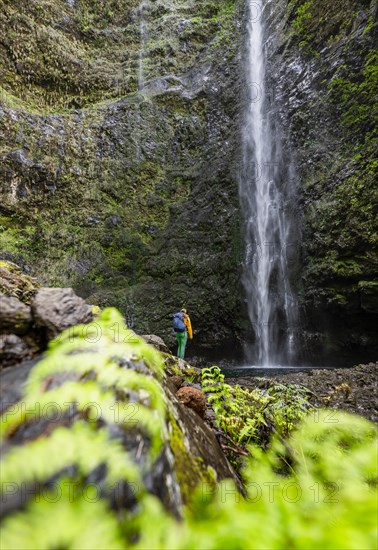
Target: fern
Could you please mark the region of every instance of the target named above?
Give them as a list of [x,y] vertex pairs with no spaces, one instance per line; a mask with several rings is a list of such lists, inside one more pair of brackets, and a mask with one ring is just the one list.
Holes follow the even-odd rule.
[[287,435],[312,409],[309,400],[309,393],[307,389],[300,386],[291,385],[287,386],[277,384],[268,390],[255,389],[251,390],[244,389],[237,385],[232,387],[224,382],[224,376],[217,366],[202,370],[202,379],[203,391],[208,394],[208,401],[212,406],[216,415],[216,420],[219,427],[237,444],[244,444],[261,441],[261,431],[268,427],[268,421],[283,435]]
[[[97,327],[79,326],[68,330],[51,343],[44,359],[35,366],[24,389],[21,401],[4,413],[1,419],[1,437],[4,454],[1,465],[2,474],[4,483],[19,484],[40,483],[43,488],[56,477],[61,478],[62,473],[73,467],[72,475],[84,490],[90,489],[87,479],[99,466],[104,467],[103,482],[109,492],[119,481],[137,483],[139,494],[143,494],[142,476],[150,472],[153,463],[161,451],[164,440],[163,433],[165,428],[166,406],[164,392],[156,377],[160,377],[162,361],[158,352],[152,348],[121,325],[121,315],[113,310],[105,310],[98,318]],[[116,430],[118,440],[113,435],[115,425],[125,431],[137,425],[136,435],[143,429],[146,449],[141,464],[136,464],[127,451],[127,437],[122,441],[122,431]],[[41,421],[47,423],[50,434],[9,448],[9,443],[16,432]],[[89,336],[95,328],[100,330],[101,336],[96,342]],[[57,421],[69,422],[69,427],[57,427]],[[52,380],[62,385],[46,390]],[[147,374],[136,372],[139,367]],[[127,336],[128,342],[118,340]],[[119,332],[114,333],[114,322]],[[25,502],[28,514],[29,502]]]
[[63,356],[62,360],[56,354],[52,354],[38,364],[32,371],[28,381],[26,395],[35,394],[41,391],[42,381],[53,374],[61,372],[72,372],[83,376],[89,374],[95,374],[98,382],[105,388],[113,388],[116,390],[125,391],[125,398],[127,394],[127,390],[143,390],[144,398],[150,406],[157,410],[160,414],[164,415],[165,405],[162,396],[162,390],[160,384],[152,377],[141,374],[130,369],[126,370],[113,363],[111,353],[102,352],[101,354],[95,353],[80,353],[73,355]]
[[[209,493],[204,485],[180,522],[167,513],[159,500],[145,491],[142,480],[146,472],[125,450],[125,444],[110,435],[114,425],[124,430],[130,421],[129,406],[131,397],[138,407],[134,417],[148,434],[151,461],[161,448],[165,419],[164,393],[155,377],[159,375],[159,357],[148,349],[150,374],[145,375],[124,367],[123,343],[114,342],[112,324],[119,316],[108,311],[98,322],[105,325],[101,342],[87,342],[81,329],[74,328],[75,337],[66,332],[60,341],[53,342],[46,357],[33,371],[24,393],[23,408],[10,410],[3,417],[3,457],[1,467],[3,483],[41,483],[40,493],[24,503],[24,509],[3,520],[0,545],[3,550],[68,548],[94,550],[132,548],[138,550],[153,548],[183,550],[194,548],[225,549],[274,548],[279,549],[328,548],[352,550],[373,548],[376,541],[374,528],[377,514],[377,429],[373,424],[356,416],[329,411],[312,411],[307,390],[299,386],[274,385],[267,390],[247,390],[227,385],[219,368],[203,369],[203,386],[216,412],[217,423],[235,443],[248,444],[251,456],[243,472],[247,494],[244,500],[230,481],[223,482]],[[39,418],[39,411],[54,403],[59,411],[75,410],[71,427],[54,427],[50,435],[17,445],[9,446],[14,432]],[[112,510],[104,500],[120,481],[136,484],[138,505],[130,512]],[[91,475],[103,465],[104,492],[97,499],[90,484]],[[49,376],[67,372],[71,380],[47,391]],[[275,425],[276,436],[270,441],[266,453],[262,449],[262,432]],[[133,355],[133,343],[127,342],[127,356],[132,361],[144,354],[145,343],[136,342],[138,351]],[[72,495],[72,481],[77,489]],[[100,409],[100,419],[95,418]]]
[[[142,502],[136,525],[140,538],[135,549],[154,548],[184,550],[191,548],[206,548],[214,550],[263,548],[281,550],[287,548],[298,550],[317,548],[329,548],[341,550],[366,550],[376,547],[377,492],[369,481],[376,471],[377,445],[377,429],[373,424],[359,417],[321,410],[318,415],[308,415],[306,419],[293,434],[285,447],[277,436],[266,453],[258,446],[251,447],[252,456],[244,471],[247,494],[245,500],[240,496],[231,481],[223,481],[215,492],[207,493],[203,488],[199,490],[192,511],[187,511],[185,523],[178,524],[171,521],[157,502],[149,499]],[[283,476],[278,467],[289,449],[294,466]],[[321,468],[316,467],[319,455],[321,458]]]
[[84,422],[76,422],[71,428],[56,428],[50,436],[41,438],[31,442],[27,445],[12,448],[3,458],[1,466],[3,482],[15,483],[19,484],[31,481],[44,482],[48,480],[68,466],[75,465],[77,469],[77,473],[87,477],[95,468],[102,464],[107,464],[106,481],[109,486],[121,479],[126,479],[133,482],[140,482],[139,469],[130,459],[118,440],[110,440],[105,429],[95,431]]
[[151,458],[155,458],[161,448],[164,417],[160,411],[151,410],[139,403],[135,406],[130,419],[130,409],[126,404],[116,400],[113,392],[103,390],[93,381],[83,382],[68,382],[61,387],[35,396],[33,394],[23,400],[22,405],[17,407],[14,413],[5,414],[2,418],[1,425],[1,434],[2,438],[15,431],[22,423],[40,419],[52,413],[51,408],[59,415],[71,410],[73,406],[78,410],[85,413],[89,421],[94,417],[98,416],[109,423],[116,423],[125,427],[130,423],[139,424],[144,427],[151,438]]
[[148,367],[157,375],[161,377],[163,373],[163,361],[160,353],[132,331],[126,328],[121,314],[115,308],[105,308],[94,323],[87,325],[79,325],[70,328],[65,331],[49,344],[49,349],[51,352],[56,351],[63,355],[79,351],[93,351],[97,353],[100,351],[107,356],[113,357],[115,363],[117,359],[138,361],[143,360]]
[[61,498],[56,500],[57,491],[45,491],[43,499],[41,495],[31,502],[27,510],[14,515],[3,522],[1,538],[1,550],[13,550],[17,549],[28,550],[50,550],[54,548],[71,548],[83,550],[105,549],[110,550],[119,550],[124,547],[120,526],[116,516],[109,509],[106,503],[101,500],[89,502],[85,495],[81,494],[79,498],[73,499],[72,493],[66,483],[62,481],[57,488]]

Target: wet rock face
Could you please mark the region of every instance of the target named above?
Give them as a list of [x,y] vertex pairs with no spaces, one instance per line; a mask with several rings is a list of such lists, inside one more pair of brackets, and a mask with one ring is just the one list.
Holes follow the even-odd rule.
[[[41,276],[45,285],[70,287],[94,304],[119,306],[129,325],[140,333],[161,335],[170,347],[174,345],[170,315],[184,304],[189,308],[196,335],[187,352],[202,355],[208,350],[230,349],[234,351],[248,324],[240,281],[243,252],[238,193],[241,115],[244,107],[243,46],[245,38],[245,2],[218,0],[145,2],[141,11],[139,0],[117,2],[110,11],[100,2],[49,1],[49,11],[18,1],[6,5],[1,15],[0,26],[9,46],[0,52],[3,71],[0,124],[6,138],[0,166],[2,253]],[[308,329],[307,342],[321,334],[314,358],[331,343],[333,349],[355,346],[356,351],[376,345],[376,283],[377,261],[373,203],[376,166],[373,162],[375,133],[369,113],[374,112],[374,60],[372,56],[377,11],[374,2],[363,0],[310,2],[281,0],[267,5],[270,59],[267,82],[269,101],[276,104],[280,124],[285,130],[284,148],[287,155],[294,149],[300,181],[298,203],[291,213],[304,231],[299,244],[303,268],[296,283]],[[139,31],[144,20],[146,33]]]
[[[271,56],[268,65],[270,99],[273,109],[278,109],[278,118],[285,135],[284,146],[285,154],[296,157],[299,202],[291,207],[291,214],[302,229],[302,237],[296,245],[301,255],[302,268],[296,283],[303,314],[301,322],[297,328],[309,361],[318,362],[319,357],[330,357],[340,364],[350,364],[364,356],[367,360],[376,358],[378,337],[377,296],[377,237],[374,219],[375,188],[378,175],[375,161],[376,133],[370,114],[376,110],[376,36],[377,11],[375,2],[361,0],[312,2],[297,0],[293,2],[276,2],[267,17]],[[307,331],[303,336],[303,326]]]
[[[19,72],[10,93],[21,101],[5,101],[0,117],[0,123],[7,136],[0,169],[0,188],[5,200],[0,222],[7,229],[3,234],[4,249],[18,262],[21,258],[42,278],[45,285],[70,287],[94,304],[119,306],[129,326],[141,333],[161,335],[170,347],[174,343],[170,315],[185,303],[190,310],[196,333],[196,349],[212,348],[227,341],[236,341],[243,303],[240,282],[240,263],[242,243],[238,210],[239,84],[240,76],[238,32],[240,25],[239,4],[220,1],[147,2],[142,14],[138,9],[140,2],[120,2],[108,13],[100,3],[81,3],[77,9],[60,0],[54,0],[52,11],[43,15],[46,32],[43,40],[34,41],[29,33],[33,55]],[[11,49],[25,51],[24,41],[14,44],[10,28],[21,36],[24,26],[37,27],[41,16],[32,7],[24,9],[24,18],[17,17],[17,3],[4,12],[4,33],[10,32]],[[26,102],[35,100],[35,94],[41,95],[38,113]],[[142,15],[147,29],[145,39],[141,41],[140,28]],[[54,66],[54,79],[38,80]],[[82,49],[96,48],[90,63]],[[12,60],[6,58],[7,75],[12,71]],[[71,77],[70,85],[62,84],[67,72]],[[34,67],[33,58],[41,59],[41,67]],[[26,229],[21,235],[18,215]],[[80,64],[71,72],[75,60],[80,59]],[[40,86],[50,92],[45,98]],[[61,107],[69,110],[63,117]],[[28,71],[32,75],[25,86]],[[108,98],[108,103],[95,103]]]

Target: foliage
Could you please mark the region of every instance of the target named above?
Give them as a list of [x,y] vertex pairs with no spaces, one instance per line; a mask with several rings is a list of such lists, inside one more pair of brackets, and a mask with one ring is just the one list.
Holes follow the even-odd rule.
[[[17,484],[21,489],[22,506],[7,512],[2,524],[1,545],[2,550],[66,548],[85,549],[159,548],[166,549],[208,548],[213,549],[234,548],[258,548],[324,548],[361,549],[373,547],[376,504],[377,431],[374,425],[360,417],[329,411],[316,411],[309,415],[308,395],[303,387],[278,385],[262,390],[249,391],[228,386],[219,368],[204,369],[203,385],[222,425],[236,441],[261,443],[257,433],[261,427],[273,422],[276,432],[265,453],[258,444],[250,448],[250,457],[244,473],[246,498],[241,497],[230,480],[219,484],[205,480],[195,490],[192,479],[187,480],[189,490],[196,492],[190,508],[184,511],[184,521],[179,521],[168,514],[158,498],[147,493],[144,484],[145,468],[130,456],[116,432],[120,429],[126,438],[135,428],[122,413],[122,404],[127,403],[130,392],[139,398],[141,427],[150,434],[151,441],[158,441],[165,414],[162,390],[154,376],[135,371],[142,358],[159,377],[161,364],[159,355],[124,327],[120,328],[121,341],[115,339],[114,322],[121,322],[121,317],[113,310],[104,310],[96,321],[101,328],[101,338],[94,342],[94,326],[83,336],[83,326],[67,332],[52,343],[45,359],[35,367],[24,392],[23,410],[8,410],[3,418],[3,442],[2,479],[6,489]],[[22,445],[9,445],[19,432],[40,426],[47,421],[47,432],[31,438]],[[122,506],[125,497],[116,492],[121,483],[137,490],[129,497],[134,504],[131,510]],[[63,426],[52,418],[49,402],[63,413]],[[180,447],[182,434],[178,432],[171,435],[176,446]],[[121,406],[115,419],[109,412],[117,401]],[[53,373],[58,385],[50,388]],[[127,366],[128,358],[134,362],[134,370]],[[303,421],[297,430],[293,429],[301,417]]]
[[[375,447],[376,429],[372,424],[360,418],[328,411],[321,411],[318,416],[310,416],[293,436],[285,448],[277,438],[266,455],[258,448],[252,449],[253,455],[245,472],[248,495],[244,501],[230,483],[223,483],[212,497],[204,487],[198,494],[197,507],[194,513],[188,514],[186,525],[180,529],[157,518],[153,536],[145,529],[138,548],[200,548],[260,548],[278,549],[291,548],[319,548],[366,549],[374,547],[377,504],[376,493],[369,482],[376,473],[377,452]],[[278,473],[282,459],[287,453],[291,454],[291,467],[287,474]],[[153,509],[150,505],[144,509],[145,516],[139,519],[141,526]]]
[[[16,487],[17,498],[29,500],[31,495],[37,494],[35,503],[30,502],[30,510],[39,502],[40,494],[48,494],[48,490],[61,491],[62,476],[82,494],[101,488],[101,495],[111,499],[119,484],[130,484],[137,488],[132,498],[137,499],[144,491],[143,476],[149,471],[161,452],[166,410],[164,391],[158,381],[162,374],[162,360],[158,352],[125,326],[119,312],[110,308],[103,310],[92,324],[76,326],[65,331],[51,343],[45,357],[32,369],[20,402],[8,408],[1,417],[2,477],[5,487]],[[143,460],[137,463],[131,454],[133,441],[143,441]],[[121,501],[125,506],[128,502],[122,496]],[[79,510],[84,503],[77,502]],[[24,444],[17,445],[20,437]],[[30,511],[28,502],[26,514]]]
[[310,22],[313,16],[311,10],[313,4],[312,0],[308,0],[297,8],[295,15],[295,19],[292,25],[295,34],[298,38],[300,40],[299,45],[303,47],[308,49],[312,37],[307,27],[307,23]]
[[182,523],[167,514],[155,497],[146,494],[141,500],[137,513],[128,519],[109,510],[102,501],[91,501],[78,493],[70,497],[62,482],[60,486],[61,499],[54,501],[52,491],[35,501],[25,510],[6,519],[3,524],[2,550],[68,548],[82,549],[123,548],[128,547],[138,549],[154,548],[182,550],[190,548],[227,549],[243,549],[260,548],[279,549],[328,548],[352,550],[369,549],[375,547],[377,502],[377,429],[373,424],[359,417],[339,412],[323,410],[308,416],[285,444],[278,438],[274,438],[268,451],[264,452],[258,447],[251,447],[251,457],[244,473],[247,495],[244,499],[229,481],[221,483],[214,491],[207,483],[197,490],[194,509],[186,512]]
[[[125,327],[121,316],[116,310],[109,308],[103,311],[95,323],[88,325],[79,325],[65,331],[56,339],[50,343],[46,358],[36,365],[31,374],[23,397],[24,407],[19,407],[10,414],[5,415],[2,420],[1,432],[4,436],[13,432],[24,422],[38,420],[41,410],[49,414],[49,404],[54,404],[60,412],[69,410],[73,405],[91,420],[91,403],[94,415],[100,410],[100,418],[111,423],[117,415],[117,424],[127,424],[130,420],[130,411],[127,405],[129,391],[140,392],[143,397],[133,413],[133,422],[145,427],[151,438],[153,456],[157,453],[161,444],[161,424],[158,420],[164,418],[165,408],[161,387],[155,379],[130,369],[120,368],[119,362],[143,360],[160,377],[162,373],[162,361],[158,352],[146,344],[144,340]],[[70,373],[83,378],[89,375],[95,379],[78,382],[68,381],[61,387],[44,391],[45,382],[52,375],[59,373]]]
[[[350,0],[348,3],[343,0],[323,0],[319,2],[312,0],[290,0],[288,4],[291,21],[291,31],[295,41],[301,49],[304,54],[313,58],[317,58],[322,62],[321,56],[325,48],[333,43],[350,37],[350,35],[355,29],[357,22],[363,25],[363,22],[358,21],[358,13],[361,8],[361,4],[360,0]],[[368,39],[370,34],[372,35],[375,24],[370,16],[366,21],[362,35]]]
[[87,476],[96,468],[105,462],[108,466],[106,473],[106,481],[108,485],[116,483],[120,479],[127,479],[134,483],[140,480],[138,469],[131,461],[119,442],[109,439],[107,432],[103,429],[96,431],[83,422],[77,422],[69,429],[60,427],[54,430],[51,436],[37,439],[24,446],[17,446],[7,453],[1,464],[3,480],[16,480],[20,483],[36,482],[40,483],[56,475],[68,466],[75,465],[78,476]]
[[232,387],[224,382],[224,376],[217,366],[202,370],[202,381],[203,391],[208,394],[208,400],[213,406],[216,416],[218,426],[237,444],[245,444],[250,442],[263,443],[272,427],[285,437],[295,426],[301,420],[313,409],[309,401],[309,393],[306,388],[295,385],[275,385],[265,390],[256,389],[252,390],[243,389],[239,386]]
[[118,550],[123,547],[116,515],[111,514],[105,501],[93,499],[92,494],[89,498],[83,495],[73,498],[70,491],[70,486],[63,481],[57,486],[61,497],[56,500],[56,491],[46,491],[43,499],[36,499],[30,505],[27,510],[7,519],[4,523],[4,530],[1,536],[1,545],[2,549],[49,550],[53,548],[74,548],[84,550],[104,549],[111,550]]

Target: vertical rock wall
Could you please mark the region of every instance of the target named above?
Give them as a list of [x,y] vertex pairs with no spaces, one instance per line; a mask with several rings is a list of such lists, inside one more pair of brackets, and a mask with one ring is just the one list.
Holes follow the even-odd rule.
[[[132,327],[143,333],[155,332],[169,339],[172,330],[170,314],[185,304],[192,315],[197,345],[203,348],[233,343],[241,325],[240,261],[242,244],[238,212],[237,163],[239,136],[239,63],[241,28],[238,1],[152,1],[142,3],[118,0],[99,2],[51,0],[42,4],[5,3],[1,18],[3,41],[0,47],[0,58],[3,65],[1,123],[3,136],[0,168],[2,255],[23,265],[46,284],[70,286],[91,302],[119,307]],[[139,33],[142,15],[146,24],[143,42]],[[141,67],[143,71],[143,89],[137,90]]]
[[376,122],[378,89],[377,4],[368,0],[326,1],[283,0],[278,3],[271,3],[268,28],[270,52],[271,96],[280,106],[280,122],[286,133],[286,148],[295,154],[300,187],[297,205],[292,212],[302,230],[302,241],[297,243],[301,253],[302,272],[296,284],[302,307],[302,320],[297,329],[302,341],[304,358],[310,362],[340,360],[341,364],[351,364],[360,357],[375,358],[377,353],[378,297],[377,171],[377,127]]

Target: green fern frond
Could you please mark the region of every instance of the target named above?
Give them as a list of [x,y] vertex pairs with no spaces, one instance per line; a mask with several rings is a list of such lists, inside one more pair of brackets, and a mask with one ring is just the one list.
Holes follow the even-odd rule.
[[105,308],[96,321],[88,325],[79,325],[70,328],[61,333],[57,338],[49,343],[49,351],[59,351],[60,355],[68,354],[74,351],[87,351],[104,352],[108,355],[110,351],[113,355],[114,359],[119,358],[127,359],[137,361],[142,359],[151,370],[153,370],[160,378],[163,373],[163,360],[160,353],[132,331],[126,328],[121,314],[114,308]]
[[94,380],[85,382],[68,382],[58,388],[53,389],[44,393],[27,395],[21,404],[13,413],[5,413],[1,420],[1,438],[16,430],[23,422],[37,420],[52,413],[56,410],[60,416],[71,409],[73,404],[78,411],[85,412],[90,422],[92,414],[105,420],[109,423],[114,423],[126,426],[131,423],[139,423],[147,432],[151,439],[151,459],[156,456],[162,446],[162,430],[165,417],[160,409],[151,410],[140,403],[136,403],[131,418],[128,404],[117,401],[112,391],[104,391]]
[[[88,501],[85,493],[74,499],[70,490],[62,481],[54,491],[46,492],[28,505],[27,510],[14,514],[3,522],[0,538],[0,545],[3,550],[45,550],[71,548],[78,550],[92,550],[96,549],[121,550],[125,545],[116,516],[109,509],[106,502],[102,500]],[[61,497],[56,500],[58,493]]]
[[107,468],[106,475],[106,481],[108,485],[113,484],[121,479],[125,479],[134,482],[140,482],[139,470],[127,454],[119,441],[109,438],[107,431],[103,429],[94,431],[87,423],[78,421],[69,428],[60,427],[54,430],[50,436],[41,438],[30,442],[26,445],[12,448],[4,457],[1,464],[3,482],[15,483],[19,484],[30,482],[45,482],[68,466],[74,465],[78,468],[78,473],[84,476],[88,475],[97,467],[102,464],[106,464]]
[[41,389],[41,384],[45,378],[54,374],[61,372],[73,372],[82,375],[88,374],[92,372],[96,374],[97,381],[106,388],[113,388],[124,391],[130,389],[137,391],[144,390],[148,393],[148,398],[150,406],[159,411],[160,414],[164,415],[165,405],[160,384],[152,377],[135,371],[130,369],[123,369],[113,362],[114,357],[111,347],[99,353],[77,353],[74,355],[64,355],[53,353],[48,356],[34,367],[29,377],[26,389],[26,395],[38,393]]

